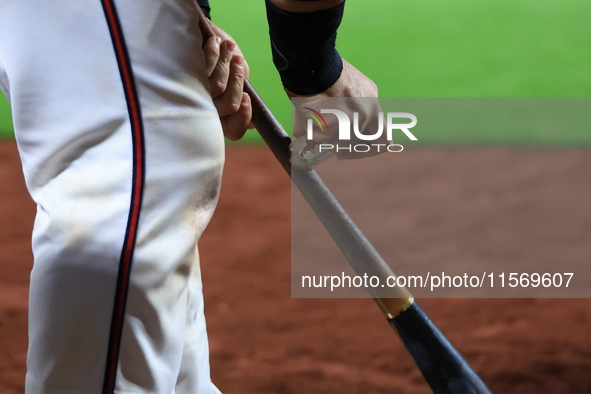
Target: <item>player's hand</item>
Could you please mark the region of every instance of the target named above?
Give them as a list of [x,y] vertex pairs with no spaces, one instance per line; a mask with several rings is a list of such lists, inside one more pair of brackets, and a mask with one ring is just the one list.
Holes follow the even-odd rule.
[[285,89],[287,94],[290,98],[295,97],[374,97],[378,98],[378,86],[369,78],[344,59],[342,59],[343,65],[343,69],[340,77],[332,86],[325,91],[316,95],[310,96],[301,96],[293,93]]
[[250,97],[243,91],[244,81],[249,75],[249,68],[240,49],[232,37],[217,26],[212,25],[216,35],[205,42],[204,48],[207,74],[209,78],[211,93],[216,108],[219,114],[225,136],[229,139],[234,141],[242,138],[247,129],[252,127],[251,123],[252,111]]
[[[343,58],[343,70],[338,80],[324,92],[310,96],[301,96],[286,90],[287,95],[291,98],[296,108],[293,133],[296,138],[306,134],[306,123],[307,119],[304,108],[320,109],[325,108],[339,109],[349,114],[359,113],[360,123],[359,127],[362,134],[374,134],[378,129],[379,114],[381,110],[378,98],[378,89],[376,84],[368,77],[362,73]],[[338,127],[337,120],[334,115],[324,116],[329,126],[325,129],[315,128],[313,140],[317,143],[338,144]],[[347,159],[360,158],[379,154],[380,150],[373,149],[362,153],[340,150],[337,154],[338,159]],[[371,143],[389,144],[385,131],[379,140],[371,141]],[[351,141],[347,141],[347,145],[368,142],[358,140],[352,135]],[[340,100],[337,98],[364,98],[360,100],[344,99]]]

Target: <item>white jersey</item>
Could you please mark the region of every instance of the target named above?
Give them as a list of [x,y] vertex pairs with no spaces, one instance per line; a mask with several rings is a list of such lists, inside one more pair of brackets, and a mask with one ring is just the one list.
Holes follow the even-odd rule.
[[201,281],[196,244],[216,206],[224,157],[222,128],[208,90],[197,11],[193,0],[95,1],[0,0],[0,87],[11,103],[16,135],[27,186],[38,208],[33,237],[34,266],[31,277],[28,369],[26,381],[26,394],[146,393],[169,394],[220,393],[210,381]]

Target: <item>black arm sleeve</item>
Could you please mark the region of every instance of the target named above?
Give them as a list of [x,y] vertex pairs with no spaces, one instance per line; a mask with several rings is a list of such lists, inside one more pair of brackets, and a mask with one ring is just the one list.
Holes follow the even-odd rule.
[[344,2],[337,6],[325,10],[307,13],[299,13],[282,10],[273,4],[270,0],[266,0],[267,16],[274,64],[279,72],[284,87],[293,93],[303,95],[313,95],[323,92],[335,83],[340,76],[343,68],[342,60],[335,47],[337,30],[341,22],[344,10]]
[[[208,0],[197,0],[197,2],[201,8],[207,18],[211,20],[210,12],[211,10]],[[310,1],[308,0],[303,0],[306,1]],[[315,1],[317,0],[313,0],[311,1]]]

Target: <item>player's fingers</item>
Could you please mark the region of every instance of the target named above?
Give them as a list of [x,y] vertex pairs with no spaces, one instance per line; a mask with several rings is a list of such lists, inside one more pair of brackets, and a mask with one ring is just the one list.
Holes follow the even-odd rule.
[[252,110],[250,97],[247,93],[243,93],[239,109],[235,113],[221,118],[224,133],[227,138],[233,141],[241,139],[244,135],[247,129],[250,128],[252,115]]
[[221,95],[214,99],[214,103],[220,116],[223,117],[232,114],[240,109],[241,104],[243,100],[243,90],[245,75],[244,59],[240,56],[234,56],[231,62],[230,68],[230,72],[225,91]]
[[213,70],[210,78],[211,94],[214,99],[223,94],[226,90],[231,70],[230,71],[234,51],[236,44],[231,41],[225,40],[220,45],[220,56]]
[[222,39],[217,36],[213,36],[208,39],[203,47],[204,52],[205,56],[206,69],[206,73],[208,77],[212,77],[211,76],[220,56],[220,46]]
[[[212,24],[212,26],[214,30],[216,35],[222,38],[223,41],[228,40],[234,42],[236,45],[234,50],[234,54],[244,57],[239,46],[235,42],[233,38],[226,32],[222,29],[217,26]],[[246,78],[248,78],[250,74],[250,71],[248,63],[245,60],[244,65],[245,63],[246,73]]]

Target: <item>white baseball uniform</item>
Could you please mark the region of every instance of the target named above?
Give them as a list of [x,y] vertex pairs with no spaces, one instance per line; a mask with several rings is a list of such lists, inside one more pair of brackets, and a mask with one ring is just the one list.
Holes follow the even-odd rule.
[[27,186],[38,208],[33,235],[34,266],[31,277],[28,368],[25,393],[77,394],[106,393],[210,394],[219,392],[211,382],[200,273],[196,244],[216,205],[224,157],[222,128],[209,93],[195,0],[154,0],[134,1],[112,0],[0,0],[0,87],[11,102],[16,135]]

